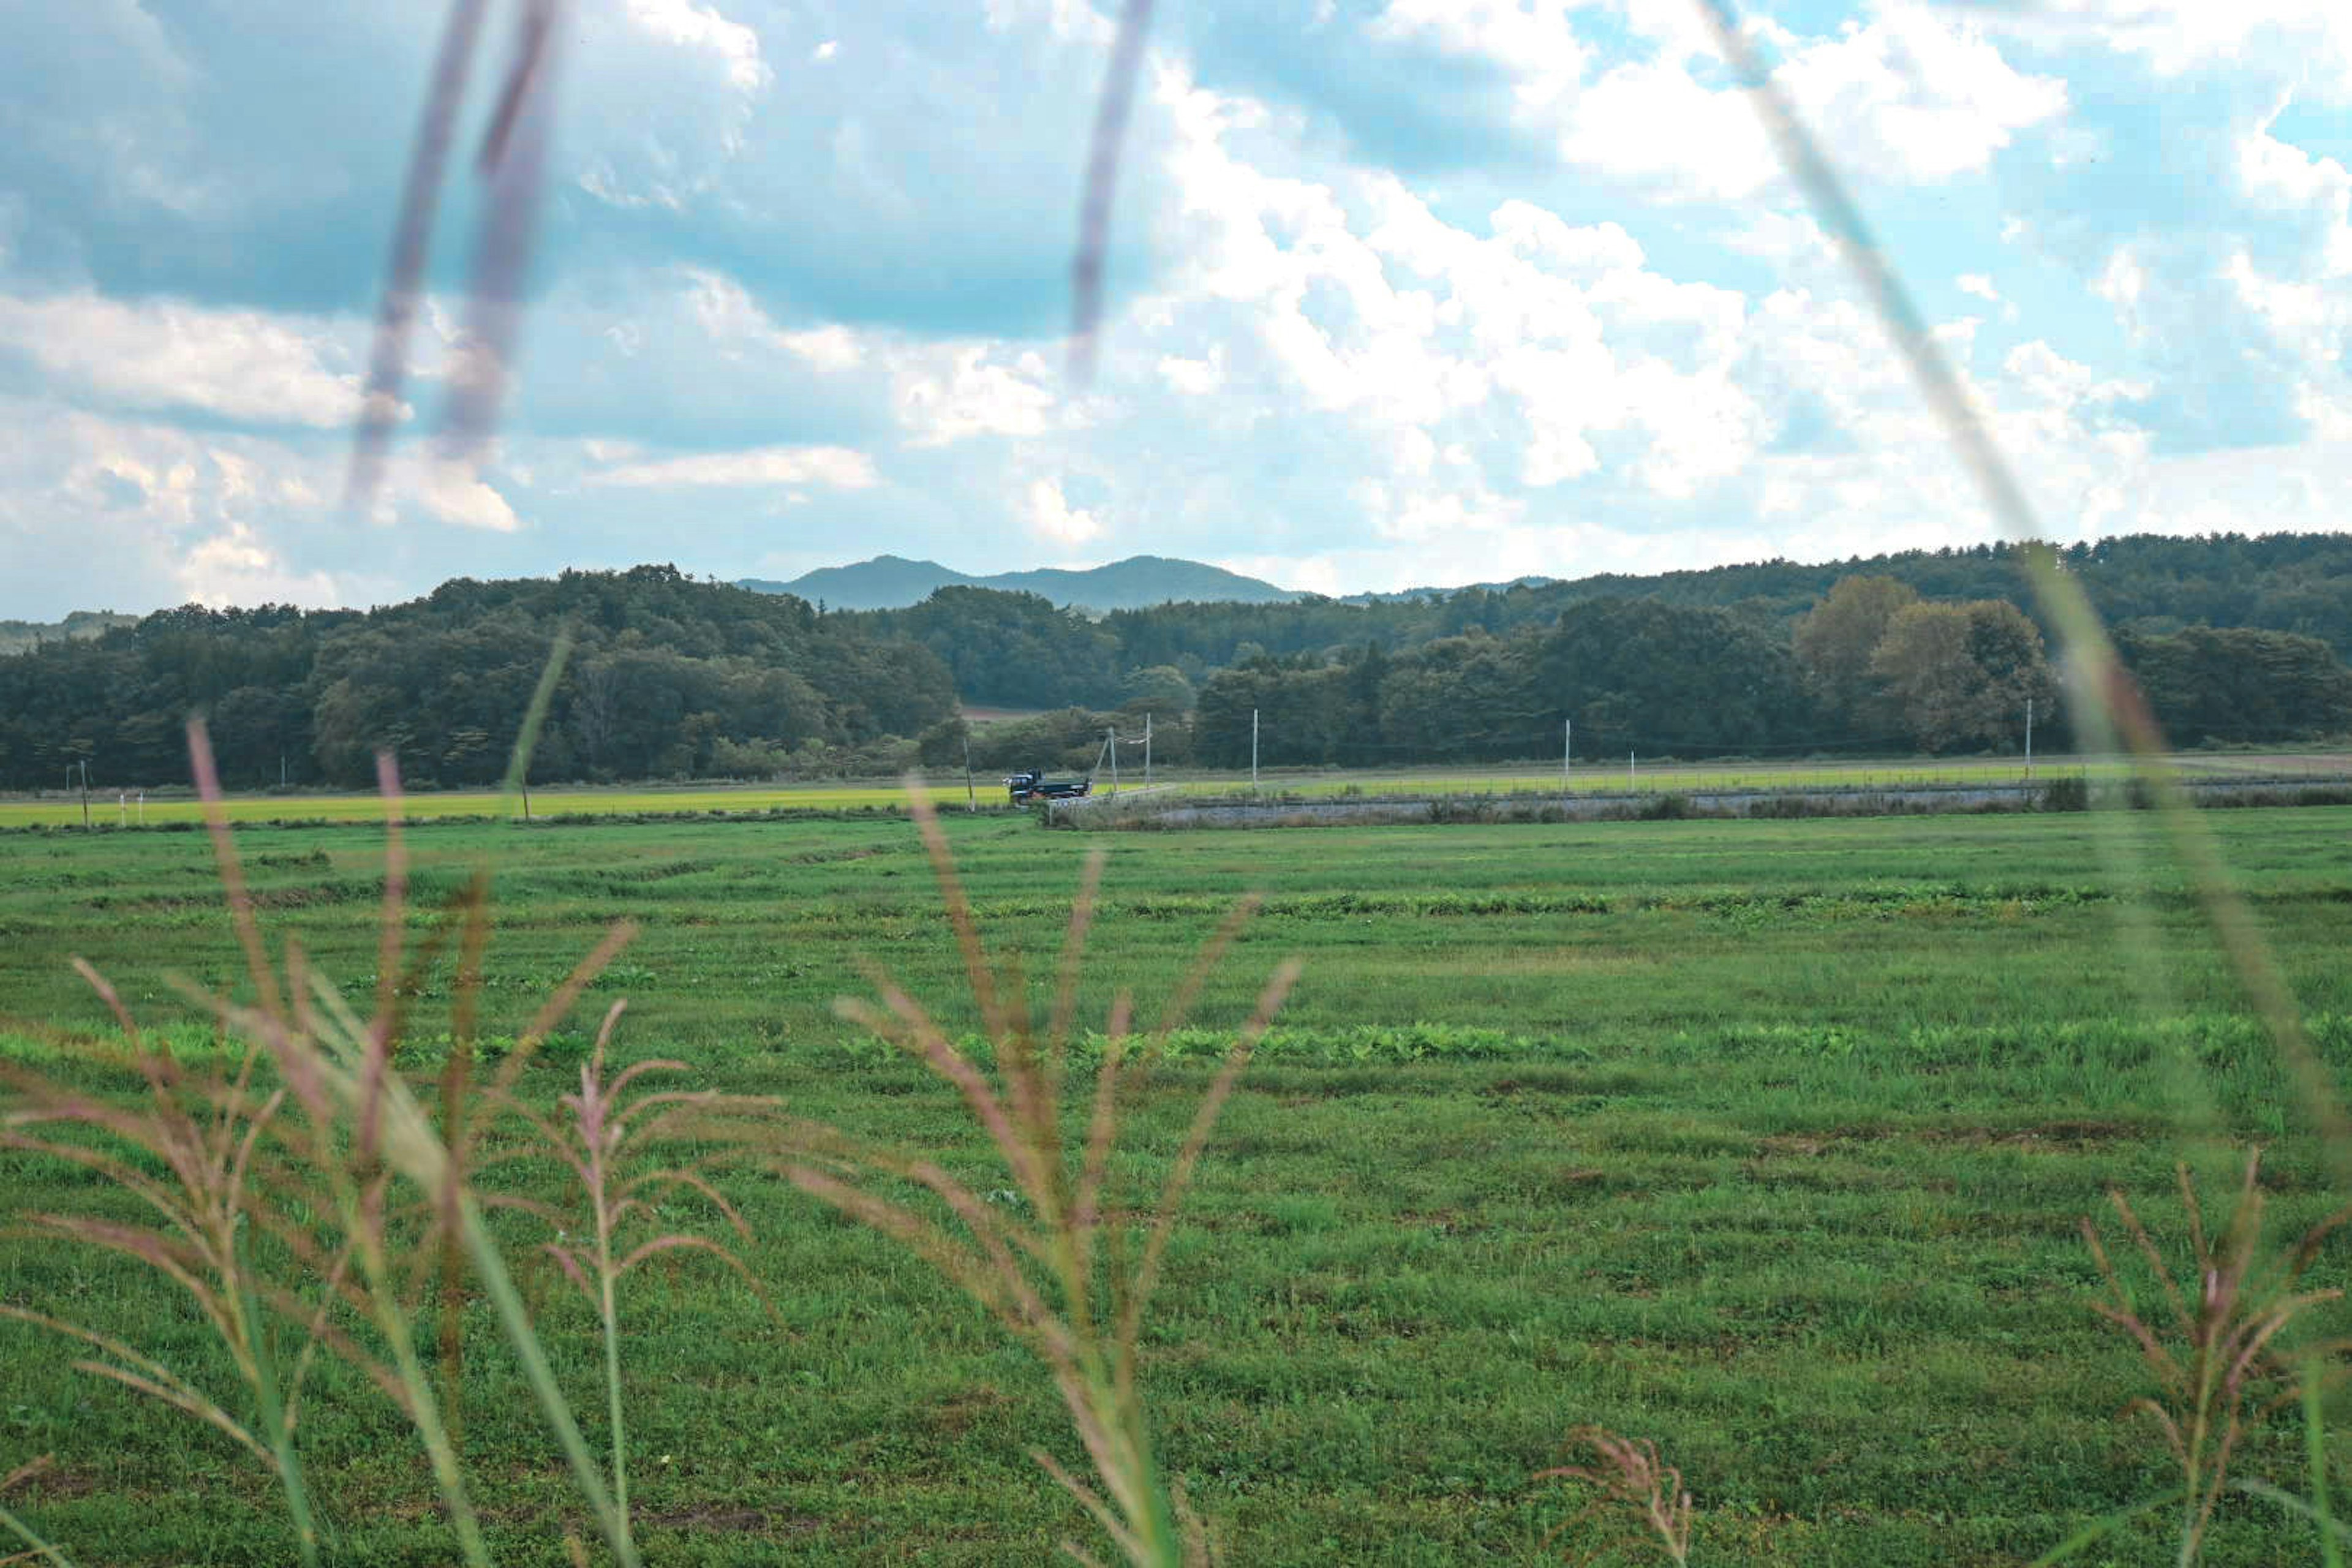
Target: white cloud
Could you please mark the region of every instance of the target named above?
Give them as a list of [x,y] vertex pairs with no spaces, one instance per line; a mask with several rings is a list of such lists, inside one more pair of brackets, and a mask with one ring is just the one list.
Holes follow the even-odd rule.
[[2108,54],[2141,56],[2158,75],[2168,78],[2218,66],[2263,68],[2304,83],[2315,94],[2342,103],[2352,95],[2352,14],[2336,0],[2042,0],[2034,5],[1985,6],[1985,22],[2011,34],[2046,44],[2089,44]]
[[2056,78],[2027,75],[2011,65],[1981,26],[1962,16],[1939,14],[1913,0],[1887,0],[1871,21],[1798,49],[1774,74],[1817,132],[1842,160],[1887,179],[1937,184],[1981,170],[2018,131],[2061,115],[2068,102],[2065,85]]
[[762,348],[780,349],[812,368],[825,373],[855,369],[866,360],[866,348],[856,332],[836,323],[792,331],[782,329],[737,280],[708,269],[691,268],[685,270],[685,295],[689,310],[715,348],[730,358],[741,358],[748,351]]
[[[1488,0],[1465,5],[1436,0],[1398,0],[1369,27],[1374,38],[1431,41],[1447,54],[1480,58],[1510,82],[1509,120],[1519,129],[1541,132],[1565,163],[1614,184],[1642,187],[1674,200],[1726,201],[1749,196],[1779,181],[1779,163],[1746,93],[1725,84],[1715,46],[1684,4],[1672,17],[1649,3],[1628,5],[1626,23],[1663,47],[1609,58],[1575,41],[1567,6],[1553,0],[1523,5]],[[1974,18],[1937,12],[1915,0],[1885,0],[1828,37],[1804,38],[1770,21],[1759,25],[1780,56],[1774,79],[1843,163],[1879,179],[1904,184],[1941,183],[1978,173],[2021,131],[2060,117],[2068,103],[2063,80],[2020,71],[2005,58],[1994,35]]]
[[412,478],[403,488],[433,519],[457,526],[495,532],[514,532],[523,525],[506,498],[469,464],[447,460],[429,454],[419,458],[411,470]]
[[727,19],[714,5],[696,4],[694,0],[625,0],[627,17],[653,38],[674,45],[708,50],[723,60],[729,82],[740,90],[754,91],[768,85],[774,75],[762,58],[759,35],[750,26]]
[[900,422],[915,446],[940,446],[982,435],[1026,437],[1042,435],[1059,421],[1062,405],[1054,373],[1041,355],[1030,351],[1011,356],[1010,363],[991,363],[992,348],[983,344],[955,345],[945,352],[905,355],[896,379],[895,399]]
[[1029,527],[1034,535],[1063,547],[1079,545],[1097,538],[1104,532],[1101,521],[1093,512],[1070,506],[1060,481],[1047,477],[1032,481],[1024,496]]
[[332,574],[324,572],[299,573],[289,567],[282,555],[245,521],[234,521],[225,531],[194,543],[174,573],[185,600],[217,607],[278,603],[331,608],[346,602]]
[[1429,43],[1442,54],[1489,61],[1501,68],[1511,85],[1513,118],[1523,123],[1538,122],[1557,113],[1559,104],[1573,97],[1589,63],[1590,52],[1578,39],[1569,18],[1576,6],[1560,0],[1391,0],[1384,12],[1370,23],[1368,30],[1376,40]]
[[207,309],[169,300],[127,303],[86,291],[36,299],[0,295],[0,345],[18,351],[65,388],[128,408],[192,410],[243,422],[329,428],[350,423],[358,410],[361,382],[345,370],[347,329],[320,319]]
[[2277,117],[2273,113],[2267,122],[2240,137],[2236,147],[2240,184],[2247,195],[2285,223],[2318,230],[2312,248],[2322,275],[2335,279],[2352,275],[2352,174],[2335,158],[2316,157],[2301,148],[2277,140],[2269,132]]
[[1779,163],[1753,108],[1740,91],[1706,88],[1678,61],[1663,57],[1613,66],[1583,90],[1558,134],[1557,144],[1562,159],[1619,183],[1643,186],[1682,199],[1727,201],[1752,195],[1779,175]]
[[1223,384],[1224,375],[1221,353],[1213,350],[1207,358],[1194,359],[1171,354],[1160,356],[1156,367],[1160,377],[1173,390],[1190,396],[1204,396],[1214,393]]
[[790,486],[814,484],[849,489],[869,489],[878,481],[873,459],[865,453],[836,447],[778,447],[695,455],[648,462],[630,463],[590,474],[584,482],[595,487],[649,488]]

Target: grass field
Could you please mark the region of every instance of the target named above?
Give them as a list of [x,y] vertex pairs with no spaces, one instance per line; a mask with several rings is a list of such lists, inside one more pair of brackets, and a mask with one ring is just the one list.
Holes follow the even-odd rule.
[[[2074,1228],[2118,1184],[2168,1238],[2181,1228],[2170,1166],[2261,1141],[2283,1227],[2329,1207],[2320,1162],[2177,873],[2118,871],[2148,820],[2095,815],[1182,834],[1118,842],[1081,1000],[1092,1018],[1131,987],[1150,1016],[1228,902],[1258,889],[1268,903],[1202,1001],[1202,1022],[1231,1026],[1279,956],[1303,955],[1307,977],[1221,1126],[1175,1250],[1145,1362],[1163,1450],[1237,1563],[1528,1562],[1574,1503],[1528,1480],[1580,1421],[1654,1438],[1698,1497],[1697,1563],[2011,1564],[2167,1481],[2153,1433],[2118,1413],[2147,1384],[2137,1354],[2085,1307],[2097,1280]],[[1087,1527],[1023,1453],[1035,1444],[1078,1462],[1042,1373],[971,1306],[889,1243],[820,1212],[772,1176],[736,1180],[775,1320],[719,1268],[651,1269],[629,1287],[633,1445],[648,1561],[1032,1563]],[[509,1035],[610,921],[645,927],[525,1086],[551,1100],[605,1003],[627,994],[626,1053],[683,1057],[709,1086],[788,1097],[796,1110],[937,1151],[987,1187],[981,1144],[949,1092],[832,1016],[870,955],[969,1028],[954,953],[910,828],[884,819],[420,827],[417,934],[478,862],[496,865],[499,919],[484,972],[485,1029]],[[66,965],[84,954],[190,1052],[210,1040],[165,977],[232,987],[242,972],[199,834],[0,837],[0,1053],[104,1088],[122,1079],[91,1054],[106,1016]],[[8,1500],[86,1563],[282,1563],[291,1559],[267,1477],[224,1439],[70,1368],[58,1342],[0,1321],[0,1467],[53,1451],[59,1466]],[[2352,1059],[2352,810],[2217,813],[2220,833],[2338,1077]],[[384,1403],[344,1377],[308,1415],[302,1438],[350,1563],[438,1564],[451,1552],[409,1437]],[[382,844],[374,829],[278,827],[239,835],[268,923],[356,990],[370,981]],[[570,1490],[487,1321],[470,1315],[466,1447],[503,1563],[559,1563]],[[205,1340],[180,1300],[127,1264],[0,1237],[0,1300],[56,1310],[204,1363]],[[948,824],[989,930],[1043,973],[1087,843],[1006,816]],[[2224,1502],[2210,1562],[2315,1561],[2308,1529],[2237,1496]],[[593,1405],[593,1321],[540,1272],[558,1371]],[[0,1152],[0,1194],[22,1210],[103,1202],[58,1167]],[[1140,1173],[1172,1148],[1202,1069],[1179,1068],[1139,1107]],[[447,1031],[447,962],[425,982],[413,1059],[427,1067]],[[2250,1446],[2243,1472],[2296,1484],[2300,1449],[2284,1430]],[[2168,1563],[2169,1542],[2150,1527],[2082,1561]],[[2350,1273],[2341,1243],[2321,1260],[2326,1284]]]
[[[1908,784],[2016,782],[2026,775],[2018,758],[1893,758],[1831,762],[1659,763],[1578,763],[1567,784],[1578,793],[1830,786],[1889,787]],[[732,815],[904,809],[906,789],[895,780],[859,783],[781,785],[720,784],[534,790],[530,807],[535,817]],[[1260,778],[1263,792],[1281,795],[1559,793],[1562,783],[1559,767],[1527,766],[1372,770],[1265,770]],[[2205,776],[2352,778],[2352,754],[2337,751],[2268,753],[2193,753],[2177,760],[2185,773]],[[236,796],[228,808],[238,822],[364,822],[381,818],[382,804],[373,795],[290,794]],[[98,791],[89,802],[89,821],[99,826],[190,826],[201,819],[197,803],[184,792],[141,800],[116,791]],[[85,813],[78,794],[0,799],[0,828],[80,826]],[[520,809],[488,790],[441,792],[408,796],[405,811],[419,818],[500,816]],[[1247,788],[1248,773],[1186,772],[1154,779],[1192,795],[1229,795]],[[2080,773],[2096,779],[2122,777],[2128,768],[2121,760],[2053,756],[2037,763],[2036,776]],[[974,799],[988,810],[1006,804],[1000,777],[975,780]],[[940,779],[931,787],[951,806],[967,799],[961,779]],[[1131,769],[1123,783],[1142,783]]]
[[[691,786],[532,791],[531,808],[534,818],[578,815],[606,816],[720,813],[748,815],[796,811],[833,813],[871,809],[904,809],[905,792],[900,784],[878,783],[781,786]],[[383,819],[383,803],[375,795],[297,794],[239,795],[229,802],[230,816],[238,822],[364,822]],[[99,826],[189,826],[201,822],[201,807],[191,793],[122,800],[119,792],[94,792],[89,804],[90,820]],[[404,814],[421,819],[501,816],[521,811],[494,790],[438,792],[406,796]],[[80,797],[61,795],[0,800],[0,827],[78,826],[85,820]]]

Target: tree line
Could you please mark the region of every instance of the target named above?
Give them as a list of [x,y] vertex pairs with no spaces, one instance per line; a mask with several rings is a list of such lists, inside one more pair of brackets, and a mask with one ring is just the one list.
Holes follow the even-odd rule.
[[[1496,635],[1479,627],[1392,655],[1373,643],[1333,657],[1266,655],[1212,676],[1202,688],[1191,744],[1209,764],[1260,763],[1369,765],[1575,755],[1591,761],[1640,754],[1683,757],[2021,751],[2030,721],[2051,750],[2073,744],[2073,724],[2041,629],[2013,604],[2000,598],[1937,603],[1891,577],[1841,579],[1783,637],[1767,624],[1729,610],[1649,599],[1599,598],[1570,605],[1552,622]],[[2175,743],[2284,742],[2352,733],[2352,674],[2325,642],[2295,633],[2196,626],[2178,633],[2125,632],[2118,645]]]
[[[961,767],[968,745],[975,772],[1087,765],[1108,729],[1133,742],[1150,715],[1158,763],[1231,766],[1262,764],[1384,765],[1558,756],[1570,736],[1580,758],[2002,751],[2021,746],[2030,703],[2042,745],[2063,748],[2072,731],[2042,630],[2019,604],[2014,554],[1990,549],[1902,556],[1912,574],[1770,565],[1643,580],[1662,592],[1561,596],[1578,584],[1529,585],[1370,603],[1170,605],[1090,619],[1028,594],[951,586],[909,610],[829,615],[803,600],[692,579],[666,565],[492,583],[458,578],[415,602],[367,611],[172,609],[92,637],[0,657],[0,788],[55,787],[83,763],[107,785],[184,780],[184,721],[203,713],[230,787],[368,784],[376,750],[391,748],[416,784],[483,784],[501,777],[520,719],[559,637],[572,642],[535,758],[534,777],[555,780],[762,776]],[[2352,557],[2338,541],[2115,541],[2068,555],[2087,580],[2122,560],[2100,593],[2138,605],[2116,637],[2168,733],[2179,743],[2289,742],[2352,731],[2352,675],[2327,637],[2292,629],[2185,621],[2188,606],[2274,612]],[[1820,583],[1790,615],[1779,598],[1697,599],[1777,580]],[[1012,724],[970,727],[957,715],[959,699],[1046,711]],[[2251,584],[2189,572],[2243,562]],[[2162,579],[2202,585],[2168,600],[2146,585]]]
[[535,756],[534,775],[566,780],[763,774],[918,733],[953,712],[956,692],[945,666],[918,643],[879,637],[798,600],[694,580],[666,565],[613,573],[567,572],[553,580],[451,581],[418,601],[364,612],[180,607],[89,639],[50,643],[0,660],[0,788],[53,787],[85,760],[94,779],[145,784],[187,780],[184,724],[192,713],[205,717],[225,781],[235,789],[289,784],[363,787],[373,780],[373,752],[389,747],[418,786],[488,784],[501,777],[532,692],[561,635],[572,642]]
[[[1091,617],[1034,595],[965,587],[944,589],[916,607],[850,615],[877,635],[918,640],[948,664],[965,701],[1031,710],[1078,705],[1104,710],[1130,701],[1141,672],[1171,668],[1197,687],[1216,670],[1307,654],[1328,662],[1370,644],[1393,654],[1481,630],[1497,637],[1549,626],[1573,605],[1602,599],[1654,599],[1676,607],[1723,609],[1783,641],[1841,579],[1887,577],[1932,602],[2009,601],[2050,637],[2027,590],[2018,547],[2005,544],[1904,552],[1825,564],[1772,562],[1637,577],[1619,575],[1357,599],[1316,598],[1279,604],[1171,604]],[[2140,534],[2074,545],[2058,552],[2111,627],[2159,637],[2200,626],[2280,631],[2318,639],[2341,658],[2352,658],[2352,536],[2335,534],[2218,535],[2195,539]]]

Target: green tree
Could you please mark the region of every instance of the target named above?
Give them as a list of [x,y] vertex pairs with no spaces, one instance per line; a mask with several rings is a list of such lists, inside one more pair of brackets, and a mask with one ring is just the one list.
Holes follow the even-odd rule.
[[1843,578],[1793,628],[1790,647],[1810,693],[1833,721],[1865,731],[1888,721],[1879,679],[1873,672],[1872,658],[1896,616],[1920,597],[1910,585],[1887,576],[1864,575]]
[[1174,666],[1162,664],[1131,670],[1119,682],[1123,708],[1172,716],[1191,712],[1198,699],[1192,681]]
[[2247,628],[2189,627],[2168,637],[2123,632],[2116,640],[2168,738],[2178,745],[2218,742],[2254,742],[2313,739],[2352,731],[2352,675],[2326,643],[2315,637]]
[[1897,611],[1874,654],[1871,667],[1916,746],[1932,753],[1969,747],[2008,749],[2021,739],[2029,699],[2045,714],[2053,713],[2056,684],[2047,663],[2040,632],[2013,605],[1995,599],[1959,604],[1916,603]]

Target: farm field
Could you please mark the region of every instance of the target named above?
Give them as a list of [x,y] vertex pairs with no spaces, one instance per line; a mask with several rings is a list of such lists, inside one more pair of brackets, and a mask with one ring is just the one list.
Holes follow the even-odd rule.
[[[2282,1076],[2143,814],[1959,817],[1425,827],[1137,836],[1113,844],[1080,1008],[1096,1020],[1128,989],[1152,1017],[1227,906],[1252,889],[1267,902],[1201,999],[1202,1026],[1232,1027],[1280,957],[1302,956],[1306,977],[1221,1122],[1171,1256],[1145,1357],[1162,1453],[1236,1563],[1533,1562],[1580,1500],[1528,1480],[1585,1421],[1655,1440],[1697,1498],[1696,1564],[2016,1564],[2168,1481],[2153,1430],[2119,1412],[2148,1382],[2130,1342],[2087,1310],[2098,1279],[2075,1228],[2118,1185],[2168,1242],[2183,1233],[2173,1162],[2223,1180],[2259,1142],[2282,1233],[2333,1206]],[[889,1243],[829,1216],[771,1174],[730,1178],[756,1237],[742,1252],[774,1300],[772,1319],[723,1268],[650,1266],[624,1287],[634,1470],[649,1563],[1034,1563],[1089,1527],[1024,1454],[1033,1445],[1078,1463],[1045,1374],[980,1311]],[[926,864],[903,819],[420,825],[413,938],[482,863],[494,867],[498,920],[482,973],[485,1038],[508,1039],[612,921],[644,927],[522,1082],[543,1103],[565,1089],[602,1009],[625,994],[624,1056],[681,1058],[702,1086],[787,1098],[793,1111],[931,1151],[988,1188],[983,1146],[950,1091],[834,1016],[870,957],[962,1030],[977,1024]],[[68,965],[86,956],[192,1059],[214,1046],[169,976],[231,988],[243,971],[199,833],[0,836],[0,1057],[110,1093],[132,1087],[103,1057],[108,1015]],[[286,1563],[289,1536],[262,1468],[196,1424],[73,1370],[61,1341],[0,1321],[0,1473],[37,1453],[58,1461],[7,1502],[86,1563]],[[2352,808],[2209,813],[2339,1080],[2352,1061]],[[346,1563],[439,1564],[452,1552],[406,1429],[355,1376],[328,1374],[301,1433]],[[372,983],[380,829],[257,826],[237,835],[268,926],[356,993]],[[465,1447],[501,1563],[562,1563],[571,1493],[487,1317],[468,1312]],[[216,1355],[181,1299],[130,1263],[0,1233],[0,1302],[56,1311],[205,1367]],[[998,814],[946,825],[992,941],[1045,975],[1088,841]],[[2237,1495],[2223,1502],[2209,1562],[2313,1561],[2308,1528]],[[596,1401],[594,1320],[541,1268],[534,1278],[558,1370],[583,1408]],[[1174,1149],[1206,1068],[1180,1062],[1136,1109],[1139,1176]],[[20,1213],[104,1202],[69,1171],[0,1151],[0,1205]],[[425,974],[409,1047],[420,1070],[446,1047],[455,958]],[[2301,1436],[2284,1426],[2249,1443],[2241,1471],[2297,1487]],[[2169,1563],[2170,1540],[2149,1525],[2078,1561]],[[2352,1242],[2322,1256],[2319,1283],[2346,1284]]]
[[[535,817],[835,813],[904,809],[906,790],[898,780],[782,785],[734,784],[533,789],[530,805]],[[1913,758],[1821,762],[1636,763],[1629,780],[1640,791],[1843,786],[1870,788],[1915,784],[2017,782],[2026,775],[2021,759],[2011,757]],[[1559,793],[1563,783],[1556,765],[1375,770],[1264,770],[1261,793],[1313,797],[1335,795]],[[2338,752],[2185,753],[2175,762],[2189,776],[2352,778],[2352,753]],[[382,802],[372,794],[297,794],[234,795],[228,811],[239,822],[367,822],[382,818]],[[99,826],[187,826],[201,820],[197,802],[184,791],[141,801],[109,789],[91,793],[89,819]],[[0,828],[79,826],[85,818],[79,795],[60,794],[0,799]],[[410,795],[403,805],[408,816],[423,819],[504,816],[510,808],[496,791],[472,790]],[[1225,795],[1248,788],[1248,773],[1191,771],[1156,775],[1155,782],[1190,794]],[[2095,779],[2121,778],[2129,769],[2123,760],[2057,755],[2037,760],[2036,777],[2079,774]],[[1576,793],[1622,793],[1630,784],[1624,764],[1578,763],[1567,784]],[[988,810],[1005,805],[1002,779],[992,773],[975,780],[978,803]],[[966,800],[963,780],[942,777],[930,785],[946,806]],[[1131,766],[1123,783],[1142,783]]]
[[[533,816],[677,815],[714,812],[751,815],[793,811],[822,813],[904,808],[905,789],[896,783],[777,786],[692,786],[549,789],[530,792]],[[383,804],[374,794],[300,794],[233,795],[227,805],[236,822],[381,822]],[[123,801],[117,791],[91,792],[90,819],[100,826],[188,826],[202,821],[201,807],[191,792]],[[404,798],[404,814],[420,819],[501,816],[510,806],[495,789],[415,794]],[[78,826],[84,820],[79,795],[53,795],[36,798],[0,798],[0,827]]]

